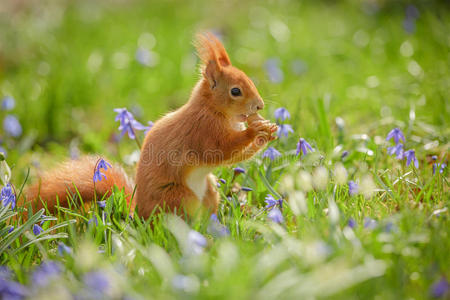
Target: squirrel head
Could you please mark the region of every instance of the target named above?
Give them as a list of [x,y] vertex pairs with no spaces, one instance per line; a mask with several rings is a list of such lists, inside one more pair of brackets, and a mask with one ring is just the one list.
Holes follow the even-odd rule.
[[230,118],[242,122],[246,121],[248,116],[256,112],[264,107],[264,102],[251,79],[242,71],[232,65],[227,53],[222,43],[211,33],[205,33],[203,34],[198,34],[195,43],[199,57],[202,62],[201,70],[203,78],[207,83],[208,92],[212,95],[210,100],[212,105]]

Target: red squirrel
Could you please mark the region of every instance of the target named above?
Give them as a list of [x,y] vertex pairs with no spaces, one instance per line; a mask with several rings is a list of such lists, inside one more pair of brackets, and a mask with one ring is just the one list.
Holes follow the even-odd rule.
[[83,157],[79,160],[66,162],[56,169],[43,174],[37,183],[28,188],[25,193],[27,201],[33,200],[40,207],[38,198],[46,202],[48,208],[53,209],[57,196],[62,206],[66,203],[67,194],[80,194],[84,202],[110,194],[114,185],[124,190],[133,209],[137,204],[139,216],[148,217],[154,210],[179,211],[185,207],[189,212],[202,206],[212,212],[216,212],[220,198],[216,186],[216,179],[211,173],[216,167],[233,164],[250,158],[273,139],[278,126],[263,118],[256,112],[264,108],[264,102],[253,83],[244,72],[233,66],[222,43],[211,33],[197,34],[195,44],[201,63],[201,78],[194,87],[188,102],[178,109],[167,114],[156,122],[146,136],[141,149],[140,159],[137,166],[135,196],[131,199],[135,187],[120,166],[114,166],[105,172],[107,178],[94,184],[92,179],[98,158],[91,156]]

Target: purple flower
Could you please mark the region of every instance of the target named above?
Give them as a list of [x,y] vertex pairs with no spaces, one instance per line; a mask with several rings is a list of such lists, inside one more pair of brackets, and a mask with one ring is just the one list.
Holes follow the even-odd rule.
[[51,280],[56,279],[57,279],[62,270],[60,264],[56,262],[52,261],[46,261],[36,268],[32,275],[32,279],[33,285],[43,287],[41,286],[46,286]]
[[98,206],[101,208],[105,208],[106,206],[106,200],[102,200],[104,201],[97,201]]
[[89,225],[93,223],[97,226],[98,226],[98,221],[96,216],[94,216],[88,221],[88,225]]
[[278,126],[277,135],[279,138],[286,137],[289,135],[287,134],[294,132],[291,125],[287,124],[281,124]]
[[349,154],[350,153],[346,150],[344,151],[343,151],[341,155],[341,159],[345,159]]
[[222,178],[219,179],[219,180],[222,184],[226,184],[226,180]]
[[210,218],[210,222],[208,226],[207,231],[208,233],[214,236],[220,237],[229,236],[230,232],[228,228],[225,225],[221,224],[219,220],[218,219],[216,214],[212,214]]
[[267,194],[265,198],[265,201],[267,205],[265,207],[266,209],[270,209],[276,207],[278,205],[281,209],[282,207],[282,203],[283,203],[282,199],[280,199],[276,200],[271,194]]
[[396,155],[397,160],[398,159],[402,159],[403,157],[403,144],[399,143],[399,144],[394,145],[396,146],[388,147],[387,150],[389,155]]
[[245,186],[241,188],[241,190],[246,192],[253,191],[253,189],[249,187],[245,187]]
[[135,57],[138,62],[142,65],[148,67],[153,66],[155,63],[155,59],[151,52],[145,48],[139,47],[136,52]]
[[198,232],[194,230],[190,230],[188,234],[187,241],[188,250],[190,254],[194,254],[197,255],[202,253],[204,249],[207,245],[207,241],[206,239],[203,235]]
[[366,217],[364,220],[364,228],[371,229],[375,229],[377,225],[377,222],[373,219],[369,218],[371,217]]
[[415,156],[415,150],[407,150],[406,152],[405,150],[403,157],[407,159],[407,161],[406,165],[408,166],[412,163],[410,162],[414,162],[414,165],[417,169],[419,166],[418,161]]
[[11,225],[8,231],[8,234],[12,232],[14,230],[14,226]]
[[431,157],[433,161],[435,161],[439,158],[435,155],[434,155]]
[[10,183],[9,183],[1,189],[0,198],[3,206],[8,206],[6,205],[11,204],[11,209],[14,209],[15,207],[16,201],[16,197],[14,192]]
[[120,125],[118,129],[121,131],[120,137],[122,137],[126,133],[128,134],[129,138],[134,139],[136,138],[135,134],[135,130],[150,130],[150,126],[145,126],[143,125],[139,122],[135,120],[133,115],[125,108],[117,108],[113,110],[117,113],[117,115],[114,121],[119,121]]
[[349,218],[348,222],[348,226],[353,229],[354,228],[355,228],[357,224],[355,220],[353,218]]
[[[439,172],[441,175],[444,171],[447,165],[445,163],[440,165],[440,164],[434,163],[433,166],[433,174],[435,174],[436,170],[439,168]],[[438,167],[440,166],[440,168]]]
[[58,253],[61,256],[65,256],[63,255],[67,254],[71,255],[72,253],[72,249],[68,246],[63,243],[64,242],[59,242],[58,245],[58,249],[57,247]]
[[430,292],[431,296],[435,298],[439,298],[444,296],[448,293],[449,289],[449,283],[445,277],[442,277],[439,281],[435,282],[430,288]]
[[148,123],[148,125],[145,130],[144,133],[146,136],[147,134],[154,125],[155,124],[151,121],[148,121],[147,125]]
[[417,7],[411,4],[406,7],[405,12],[406,18],[411,19],[417,19],[420,15],[420,13]]
[[274,83],[280,83],[284,80],[284,76],[283,72],[279,66],[279,60],[275,58],[271,58],[266,61],[265,65],[266,71],[270,81]]
[[278,157],[282,156],[280,155],[282,154],[273,147],[268,147],[267,149],[262,155],[263,158],[268,157],[272,161]]
[[279,107],[281,108],[276,109],[274,113],[275,119],[277,120],[284,121],[291,118],[289,111],[285,108],[283,107]]
[[39,235],[44,231],[42,227],[37,224],[34,224],[33,227],[33,233],[37,236]]
[[246,171],[245,169],[240,167],[237,167],[233,169],[235,173],[236,174],[245,173]]
[[107,170],[108,168],[112,168],[111,164],[110,164],[103,159],[100,159],[97,164],[97,169],[102,169]]
[[1,108],[1,109],[5,111],[9,111],[15,108],[15,102],[14,98],[10,97],[11,96],[7,96],[2,99]]
[[278,208],[279,207],[276,207],[274,208],[268,212],[267,217],[272,221],[276,223],[282,223],[284,222],[284,218],[281,212]]
[[358,194],[359,187],[357,183],[353,181],[349,181],[348,183],[349,191],[349,195],[352,196]]
[[312,152],[313,150],[309,143],[306,140],[302,138],[300,138],[298,143],[297,144],[297,150],[296,155],[302,154],[305,155],[309,152]]
[[7,280],[3,278],[0,277],[0,295],[2,299],[9,299],[13,300],[20,299],[25,299],[25,297],[29,295],[29,292],[26,287],[16,282]]
[[393,138],[395,142],[395,144],[398,144],[400,140],[403,140],[405,143],[405,138],[402,132],[399,128],[393,128],[388,134],[386,139],[387,141]]
[[13,115],[7,115],[4,119],[3,123],[3,127],[6,133],[13,137],[19,137],[22,133],[22,128],[17,118]]
[[102,173],[101,172],[98,168],[97,170],[95,170],[93,178],[94,183],[95,182],[100,181],[104,178],[106,181],[106,176]]
[[93,271],[84,275],[83,280],[84,284],[92,291],[97,293],[101,295],[106,293],[110,287],[110,282],[107,276],[106,275],[99,271]]

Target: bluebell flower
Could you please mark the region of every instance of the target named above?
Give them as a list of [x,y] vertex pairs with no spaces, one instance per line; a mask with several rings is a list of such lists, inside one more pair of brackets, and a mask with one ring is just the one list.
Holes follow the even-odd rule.
[[280,210],[276,207],[274,208],[268,212],[267,217],[272,221],[276,223],[282,223],[284,222],[284,218]]
[[208,226],[207,231],[208,233],[214,236],[221,237],[228,236],[230,233],[229,229],[224,225],[220,223],[220,222],[218,219],[216,214],[212,214],[210,218],[210,222]]
[[253,189],[249,187],[245,187],[245,186],[241,188],[241,190],[246,192],[253,191]]
[[300,138],[298,143],[297,144],[297,148],[296,155],[302,154],[305,155],[309,152],[312,152],[313,150],[309,143],[304,139],[302,138]]
[[371,229],[375,229],[377,225],[377,222],[373,219],[369,218],[371,217],[366,217],[364,220],[364,228]]
[[134,139],[136,138],[135,134],[135,130],[146,130],[146,131],[150,130],[150,126],[145,126],[136,120],[135,120],[133,115],[125,108],[117,108],[113,110],[117,113],[115,120],[120,122],[119,130],[121,131],[120,136],[121,137],[127,133],[129,137],[129,138]]
[[275,119],[278,121],[284,121],[291,118],[289,111],[285,108],[283,107],[279,107],[281,108],[276,109],[274,113]]
[[450,286],[449,283],[445,277],[442,277],[439,281],[435,282],[430,288],[430,293],[432,297],[437,298],[444,297],[449,291]]
[[222,184],[226,184],[226,180],[222,178],[219,179],[219,180]]
[[405,10],[405,14],[406,18],[411,19],[417,19],[420,15],[420,13],[417,7],[411,4],[407,6]]
[[284,74],[280,67],[279,66],[279,59],[273,58],[266,60],[265,66],[268,77],[271,82],[276,83],[281,83],[284,79]]
[[42,227],[37,224],[34,224],[33,227],[33,233],[37,236],[39,235],[44,231]]
[[434,155],[431,157],[433,161],[435,161],[439,158],[435,155]]
[[9,183],[1,189],[0,198],[3,206],[8,206],[6,205],[11,204],[11,209],[14,209],[15,207],[16,201],[16,197],[14,192],[10,183]]
[[137,50],[135,55],[136,61],[140,62],[138,63],[144,66],[151,66],[154,64],[153,57],[151,52],[145,48],[141,47],[140,46]]
[[8,231],[8,234],[12,232],[14,230],[14,226],[10,225],[10,227]]
[[345,150],[346,151],[343,151],[341,155],[341,159],[345,159],[349,154],[349,151]]
[[294,132],[291,125],[287,124],[280,124],[279,126],[278,124],[277,135],[279,138],[286,137],[289,135],[287,134]]
[[109,278],[102,272],[98,271],[91,271],[93,272],[86,273],[83,278],[83,282],[89,289],[90,290],[97,293],[101,295],[105,294],[109,289],[111,285]]
[[387,141],[393,138],[395,142],[395,144],[398,144],[400,140],[403,140],[405,143],[405,138],[402,132],[399,128],[393,128],[388,134],[386,139]]
[[267,157],[271,159],[269,160],[273,160],[272,161],[278,157],[282,156],[281,155],[281,153],[273,147],[268,147],[267,149],[262,155],[263,158]]
[[22,128],[17,118],[13,115],[8,115],[4,118],[3,123],[3,127],[6,133],[13,137],[19,137],[22,133]]
[[96,169],[94,172],[93,181],[96,182],[100,181],[104,178],[106,181],[106,176],[102,173],[101,172],[99,169]]
[[155,124],[151,121],[148,121],[147,125],[148,124],[144,132],[145,135],[147,135],[147,134],[154,125]]
[[281,199],[276,200],[271,194],[267,194],[265,198],[265,201],[267,205],[265,207],[266,209],[270,209],[276,207],[278,205],[281,209],[282,207],[283,200]]
[[14,98],[10,97],[11,96],[7,96],[2,99],[1,108],[1,109],[5,111],[9,111],[15,108],[15,102]]
[[399,143],[394,146],[390,147],[387,148],[387,150],[389,155],[396,155],[397,160],[398,159],[402,159],[403,157],[403,144]]
[[10,279],[12,275],[12,270],[11,272],[10,268],[5,265],[1,265],[3,266],[0,266],[0,278],[5,279]]
[[108,168],[112,168],[111,164],[110,164],[103,159],[100,159],[97,164],[97,169],[102,169],[107,170]]
[[98,221],[96,216],[93,216],[90,220],[89,218],[88,225],[89,225],[93,223],[97,226],[98,226]]
[[67,254],[71,255],[72,253],[72,248],[71,248],[63,243],[64,242],[59,242],[58,244],[58,248],[57,248],[59,256],[65,256],[63,255]]
[[13,281],[10,281],[0,277],[0,295],[2,299],[9,299],[13,300],[24,299],[29,295],[29,292],[27,288],[21,284]]
[[359,188],[358,184],[357,183],[353,181],[349,181],[348,183],[349,191],[349,195],[352,196],[358,194]]
[[106,200],[102,200],[104,201],[97,201],[98,206],[101,208],[105,208],[106,206]]
[[197,255],[203,253],[204,248],[207,246],[207,241],[205,237],[201,234],[198,232],[194,230],[190,230],[188,234],[187,241],[187,251],[191,254],[195,254]]
[[348,222],[348,226],[353,229],[355,228],[357,224],[355,220],[353,218],[349,218]]
[[407,159],[407,161],[406,165],[408,166],[412,163],[410,162],[414,162],[414,165],[417,169],[419,166],[418,161],[415,156],[415,150],[411,150],[413,149],[405,151],[403,157]]
[[443,164],[434,163],[433,166],[433,173],[434,175],[436,171],[439,167],[439,172],[441,175],[444,171],[447,165],[445,163]]
[[235,174],[245,173],[247,171],[243,168],[241,167],[237,167],[233,169]]
[[56,262],[52,261],[46,261],[36,268],[32,275],[32,281],[33,285],[42,287],[47,285],[51,280],[56,279],[58,278],[62,270],[62,268],[60,264]]

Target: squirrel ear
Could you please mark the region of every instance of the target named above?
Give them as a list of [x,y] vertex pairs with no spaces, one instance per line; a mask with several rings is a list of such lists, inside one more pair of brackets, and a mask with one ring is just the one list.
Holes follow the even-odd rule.
[[206,34],[209,40],[213,43],[213,47],[215,50],[217,54],[220,65],[225,67],[231,65],[231,62],[227,53],[223,45],[219,39],[214,35],[212,33],[208,33]]
[[199,57],[203,64],[203,68],[202,74],[208,81],[212,89],[216,86],[218,76],[221,70],[221,65],[219,59],[215,50],[215,43],[210,39],[209,34],[198,34],[196,39],[195,44]]

